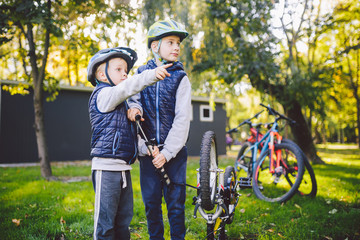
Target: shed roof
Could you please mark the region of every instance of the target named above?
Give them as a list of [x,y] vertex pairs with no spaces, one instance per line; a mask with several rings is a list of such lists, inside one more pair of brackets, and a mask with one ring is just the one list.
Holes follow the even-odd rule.
[[[94,88],[95,87],[79,86],[74,86],[64,85],[60,85],[60,90],[68,90],[75,91],[88,92],[92,92]],[[29,85],[28,83],[24,81],[4,80],[0,80],[0,84],[4,84],[15,85],[22,84]],[[192,95],[191,99],[193,100],[191,101],[202,102],[208,102],[210,101],[210,97],[198,96],[194,96]],[[216,103],[226,103],[227,100],[225,99],[219,98],[215,98],[214,101]]]

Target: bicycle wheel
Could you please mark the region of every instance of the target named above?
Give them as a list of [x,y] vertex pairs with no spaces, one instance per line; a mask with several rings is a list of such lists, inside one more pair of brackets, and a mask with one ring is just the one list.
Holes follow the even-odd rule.
[[[303,151],[299,148],[303,157],[305,168],[304,174],[302,180],[302,181],[298,189],[299,194],[303,196],[306,196],[315,197],[317,193],[317,182],[316,180],[314,171],[308,159]],[[282,142],[285,143],[295,144],[294,142],[288,139],[283,139]],[[289,182],[291,185],[292,183]]]
[[215,133],[211,131],[207,131],[203,136],[201,145],[200,156],[200,185],[199,189],[201,201],[201,207],[206,210],[209,211],[213,209],[215,205],[215,198],[217,187],[217,180],[218,176],[217,174],[218,162],[218,158],[216,146],[216,142]]
[[[263,152],[257,161],[255,169],[253,173],[253,189],[256,196],[260,199],[270,202],[284,202],[290,199],[296,192],[301,182],[304,171],[304,165],[301,153],[297,147],[288,143],[282,143],[278,144],[275,144],[275,151],[274,162],[276,163],[277,158],[280,157],[280,166],[276,167],[274,173],[271,173],[269,168],[270,164],[271,154],[270,150]],[[293,184],[291,185],[288,183],[289,179]]]
[[206,239],[209,240],[213,240],[215,239],[214,228],[214,223],[211,224],[207,223],[207,234]]
[[252,150],[250,149],[251,145],[251,143],[249,142],[244,142],[244,143],[239,151],[238,155],[235,162],[235,170],[239,178],[240,177],[251,177],[252,175]]

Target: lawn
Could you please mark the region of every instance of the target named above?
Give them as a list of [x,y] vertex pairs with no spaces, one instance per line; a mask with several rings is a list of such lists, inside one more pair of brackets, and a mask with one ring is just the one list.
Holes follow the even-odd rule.
[[[269,203],[257,199],[251,189],[243,190],[236,210],[234,222],[226,227],[229,239],[360,239],[360,152],[355,145],[329,145],[317,145],[320,156],[328,164],[324,165],[313,165],[318,183],[318,196],[314,199],[297,195],[285,204]],[[90,177],[90,161],[82,161],[75,164],[52,163],[53,174],[61,179],[61,181],[46,181],[41,178],[39,167],[12,167],[0,168],[0,227],[2,231],[0,239],[92,239],[94,194]],[[131,239],[148,239],[144,209],[141,197],[139,182],[139,165],[136,163],[132,172],[135,204],[134,216],[131,226]],[[187,187],[186,213],[187,239],[204,239],[206,234],[206,221],[199,215],[195,220],[193,216],[194,207],[191,200],[196,194],[196,190]],[[199,166],[199,158],[190,157],[188,162],[187,179],[189,184],[196,185],[196,170]],[[221,168],[232,165],[236,154],[236,148],[226,156],[219,158],[219,164]],[[166,217],[164,217],[166,239],[169,239],[169,229]],[[167,213],[164,206],[163,211]]]

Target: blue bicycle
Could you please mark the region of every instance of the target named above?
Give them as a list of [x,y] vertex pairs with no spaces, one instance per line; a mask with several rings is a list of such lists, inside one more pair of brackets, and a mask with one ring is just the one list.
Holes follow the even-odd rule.
[[[278,120],[286,120],[293,124],[295,122],[291,119],[279,113],[270,107],[260,104],[268,110],[269,114],[275,116],[275,120],[271,125],[266,133],[260,134],[259,128],[262,124],[253,125],[250,120],[257,117],[260,113],[256,114],[253,118],[246,120],[236,128],[245,124],[249,124],[253,130],[256,129],[256,133],[252,142],[248,142],[244,144],[235,163],[235,170],[239,173],[236,187],[243,188],[252,188],[256,196],[260,199],[270,202],[284,202],[290,199],[297,191],[302,179],[304,171],[304,161],[302,153],[299,147],[292,142],[282,142],[282,138],[279,133],[279,129]],[[245,172],[246,176],[241,176],[241,171]]]

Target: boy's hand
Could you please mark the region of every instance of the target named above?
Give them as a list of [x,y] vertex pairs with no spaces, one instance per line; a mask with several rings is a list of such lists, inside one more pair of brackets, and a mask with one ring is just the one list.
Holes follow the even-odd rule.
[[167,64],[160,66],[155,69],[155,74],[157,79],[162,80],[166,77],[172,76],[167,72],[166,68],[167,68],[173,65],[174,64],[170,63],[168,64]]
[[[159,153],[159,148],[156,146],[151,146],[152,152],[152,156],[155,158]],[[148,155],[151,156],[150,152],[149,151],[148,149]]]
[[[136,120],[135,117],[137,115],[141,115],[141,111],[137,108],[130,108],[129,110],[128,108],[127,115],[127,116],[130,121],[134,121]],[[144,121],[144,118],[141,118],[141,121]]]
[[161,168],[166,162],[166,159],[162,153],[159,153],[152,161],[153,165],[157,168]]

